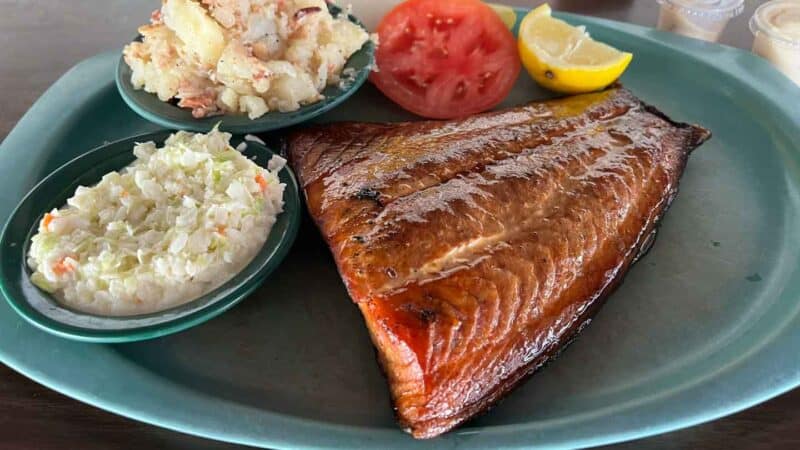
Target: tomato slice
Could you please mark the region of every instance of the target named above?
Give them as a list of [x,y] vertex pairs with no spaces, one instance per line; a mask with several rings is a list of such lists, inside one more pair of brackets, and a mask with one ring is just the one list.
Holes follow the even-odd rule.
[[516,81],[521,67],[515,39],[499,17],[490,7],[478,0],[408,0],[398,5],[384,17],[378,26],[379,43],[376,55],[378,70],[371,75],[371,81],[388,97],[405,109],[421,116],[440,119],[462,117],[493,108],[506,97]]

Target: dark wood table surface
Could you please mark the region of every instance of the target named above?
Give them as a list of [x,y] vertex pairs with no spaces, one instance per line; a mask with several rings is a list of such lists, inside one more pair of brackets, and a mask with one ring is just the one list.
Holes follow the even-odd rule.
[[[0,0],[0,86],[4,95],[0,112],[0,138],[4,138],[40,94],[69,68],[81,60],[104,50],[121,47],[160,2],[156,0]],[[202,439],[135,422],[75,401],[31,381],[0,364],[0,449],[161,449],[231,449],[240,447]],[[662,435],[609,447],[620,449],[800,449],[800,388],[755,407],[713,422]],[[551,5],[557,9],[649,25],[655,24],[659,12],[656,0],[550,0]],[[747,0],[745,13],[728,26],[721,40],[726,44],[748,49],[753,39],[747,27],[747,20],[760,2]],[[538,4],[539,0],[510,0],[505,3],[530,6]]]

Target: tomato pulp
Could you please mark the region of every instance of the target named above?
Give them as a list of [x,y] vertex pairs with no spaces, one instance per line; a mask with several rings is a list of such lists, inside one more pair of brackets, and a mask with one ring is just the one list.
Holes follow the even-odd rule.
[[466,116],[493,108],[506,97],[516,81],[521,67],[515,38],[493,10],[479,0],[408,0],[398,5],[384,17],[378,26],[379,44],[376,53],[377,70],[369,78],[384,94],[405,109],[423,117],[442,119]]

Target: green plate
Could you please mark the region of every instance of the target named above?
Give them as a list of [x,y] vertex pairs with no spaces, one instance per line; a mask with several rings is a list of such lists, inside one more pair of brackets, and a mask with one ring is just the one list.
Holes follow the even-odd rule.
[[[571,23],[586,25],[593,36],[636,54],[622,81],[634,92],[677,120],[701,123],[714,131],[714,137],[692,155],[677,198],[663,222],[658,240],[578,339],[564,353],[487,414],[438,439],[418,443],[400,431],[393,419],[388,391],[357,308],[351,304],[328,251],[310,220],[305,219],[291,252],[265,284],[235,308],[205,324],[159,339],[121,345],[92,345],[60,339],[34,328],[0,301],[0,360],[35,380],[68,395],[116,413],[164,427],[215,439],[273,448],[384,448],[433,449],[586,447],[642,437],[710,420],[742,409],[789,390],[800,383],[800,238],[800,90],[763,60],[746,52],[627,24],[562,14]],[[72,69],[35,104],[0,148],[0,218],[4,218],[36,182],[85,149],[153,128],[130,112],[118,95],[112,80],[118,52],[96,56]],[[317,120],[377,120],[409,118],[367,84],[353,98]],[[547,96],[522,75],[507,105]]]
[[[171,133],[163,131],[125,139],[99,147],[72,160],[56,170],[35,186],[12,213],[0,238],[0,289],[13,309],[35,326],[59,336],[88,342],[119,343],[155,338],[186,329],[204,322],[224,312],[239,302],[261,285],[266,277],[279,265],[288,252],[296,236],[300,219],[300,202],[296,180],[288,167],[280,172],[280,180],[287,186],[284,194],[285,210],[278,217],[263,247],[243,270],[218,288],[188,303],[156,313],[119,317],[106,317],[84,313],[59,305],[51,295],[35,287],[30,280],[31,272],[26,263],[31,237],[37,232],[39,223],[44,213],[64,205],[78,186],[89,186],[97,183],[106,173],[126,167],[135,159],[132,150],[136,142],[154,141],[160,146]],[[264,167],[274,154],[260,143],[248,141],[242,153]],[[243,141],[240,137],[231,140],[234,146]]]
[[[324,113],[343,102],[359,89],[365,82],[373,65],[375,46],[372,41],[368,41],[361,49],[350,57],[344,69],[354,69],[354,74],[345,85],[345,90],[336,85],[328,86],[323,92],[324,99],[316,103],[310,104],[291,112],[270,112],[256,119],[251,119],[245,114],[228,114],[196,119],[191,115],[191,111],[160,100],[156,95],[135,89],[131,83],[131,70],[120,54],[115,73],[115,81],[120,94],[129,107],[145,119],[168,128],[195,131],[208,131],[218,124],[222,130],[239,134],[262,132],[283,128],[305,121]],[[342,9],[330,4],[329,9],[334,14],[339,13]],[[351,21],[361,26],[360,22],[353,16],[348,16]]]

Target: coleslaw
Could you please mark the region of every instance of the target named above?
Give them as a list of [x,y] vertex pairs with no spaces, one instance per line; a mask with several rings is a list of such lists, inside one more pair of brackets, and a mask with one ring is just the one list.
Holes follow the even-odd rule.
[[133,150],[137,160],[119,172],[110,172],[94,187],[78,187],[65,206],[45,214],[30,247],[28,263],[33,272],[31,279],[36,286],[55,295],[65,305],[80,311],[103,315],[128,315],[155,312],[185,303],[215,288],[231,278],[248,264],[263,245],[283,206],[283,185],[277,176],[286,161],[276,155],[264,170],[228,144],[232,135],[215,130],[207,134],[177,132],[169,137],[160,149],[152,142],[137,144]]

